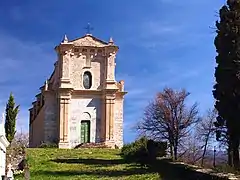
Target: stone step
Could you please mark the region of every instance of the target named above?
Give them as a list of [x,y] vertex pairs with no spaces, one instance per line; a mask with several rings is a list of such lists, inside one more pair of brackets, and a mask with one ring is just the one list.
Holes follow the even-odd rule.
[[108,148],[108,146],[107,146],[103,143],[83,143],[78,145],[74,148]]

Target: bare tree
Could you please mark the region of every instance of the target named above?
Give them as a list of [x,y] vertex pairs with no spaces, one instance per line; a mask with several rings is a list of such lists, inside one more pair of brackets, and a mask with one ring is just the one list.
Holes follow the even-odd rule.
[[21,132],[17,132],[13,140],[13,146],[22,147],[27,148],[29,145],[29,134],[27,133]]
[[147,136],[155,140],[166,140],[169,142],[171,155],[174,160],[177,160],[178,155],[178,147],[181,143],[182,139],[187,136],[190,131],[190,127],[195,124],[199,120],[197,107],[196,103],[189,107],[186,106],[186,99],[191,94],[184,90],[176,91],[170,88],[166,88],[161,92],[159,92],[153,102],[152,102],[146,107],[143,118],[139,123],[137,127],[140,133],[142,133]]
[[200,144],[199,143],[198,136],[196,132],[193,132],[193,133],[185,138],[184,142],[181,148],[183,149],[183,152],[181,156],[179,154],[179,159],[187,163],[195,165],[196,163],[197,165],[202,156],[202,149]]
[[198,125],[197,127],[197,131],[199,142],[200,143],[202,144],[203,154],[202,152],[201,162],[201,166],[205,165],[204,164],[204,160],[206,153],[207,149],[210,144],[214,139],[215,133],[215,128],[214,123],[216,119],[217,115],[217,112],[214,108],[213,110],[209,109],[206,115]]
[[13,167],[13,169],[17,169],[19,168],[19,164],[25,157],[26,153],[25,151],[28,146],[28,133],[18,132],[17,132],[12,142],[10,147],[8,147],[7,154],[7,164],[11,163]]

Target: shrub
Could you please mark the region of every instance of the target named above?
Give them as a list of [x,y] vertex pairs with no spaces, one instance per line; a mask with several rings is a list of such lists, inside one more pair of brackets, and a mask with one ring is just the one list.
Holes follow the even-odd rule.
[[55,143],[43,143],[38,147],[41,148],[56,148],[59,146]]
[[166,152],[167,144],[163,142],[156,142],[152,140],[149,140],[145,137],[141,137],[141,138],[129,144],[124,145],[121,150],[121,155],[125,160],[127,162],[134,162],[139,163],[142,165],[149,165],[153,163],[157,159],[155,158],[160,157],[166,155]]

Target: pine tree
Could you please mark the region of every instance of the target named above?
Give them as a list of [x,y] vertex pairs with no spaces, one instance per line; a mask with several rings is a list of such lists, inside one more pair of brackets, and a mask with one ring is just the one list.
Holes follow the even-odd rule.
[[11,143],[14,138],[16,131],[16,121],[17,115],[19,111],[19,105],[15,107],[15,103],[14,98],[12,92],[9,97],[8,103],[6,105],[6,114],[5,125],[5,129],[6,137],[10,143]]
[[225,5],[219,10],[220,20],[216,22],[217,34],[214,42],[216,49],[217,53],[216,60],[217,66],[215,72],[216,83],[214,87],[213,94],[214,98],[216,99],[215,106],[218,112],[217,122],[215,123],[219,131],[218,130],[217,136],[221,135],[221,129],[225,132],[224,128],[226,127],[226,132],[222,134],[227,134],[229,155],[230,157],[229,164],[234,166],[235,168],[239,168],[239,152],[240,130],[240,0],[228,0],[226,5]]

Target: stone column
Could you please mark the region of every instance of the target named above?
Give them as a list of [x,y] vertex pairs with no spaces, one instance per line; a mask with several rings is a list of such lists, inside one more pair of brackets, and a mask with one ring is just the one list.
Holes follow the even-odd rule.
[[70,99],[71,99],[69,94],[61,94],[59,98],[59,148],[71,148],[69,147],[68,130],[68,118]]

